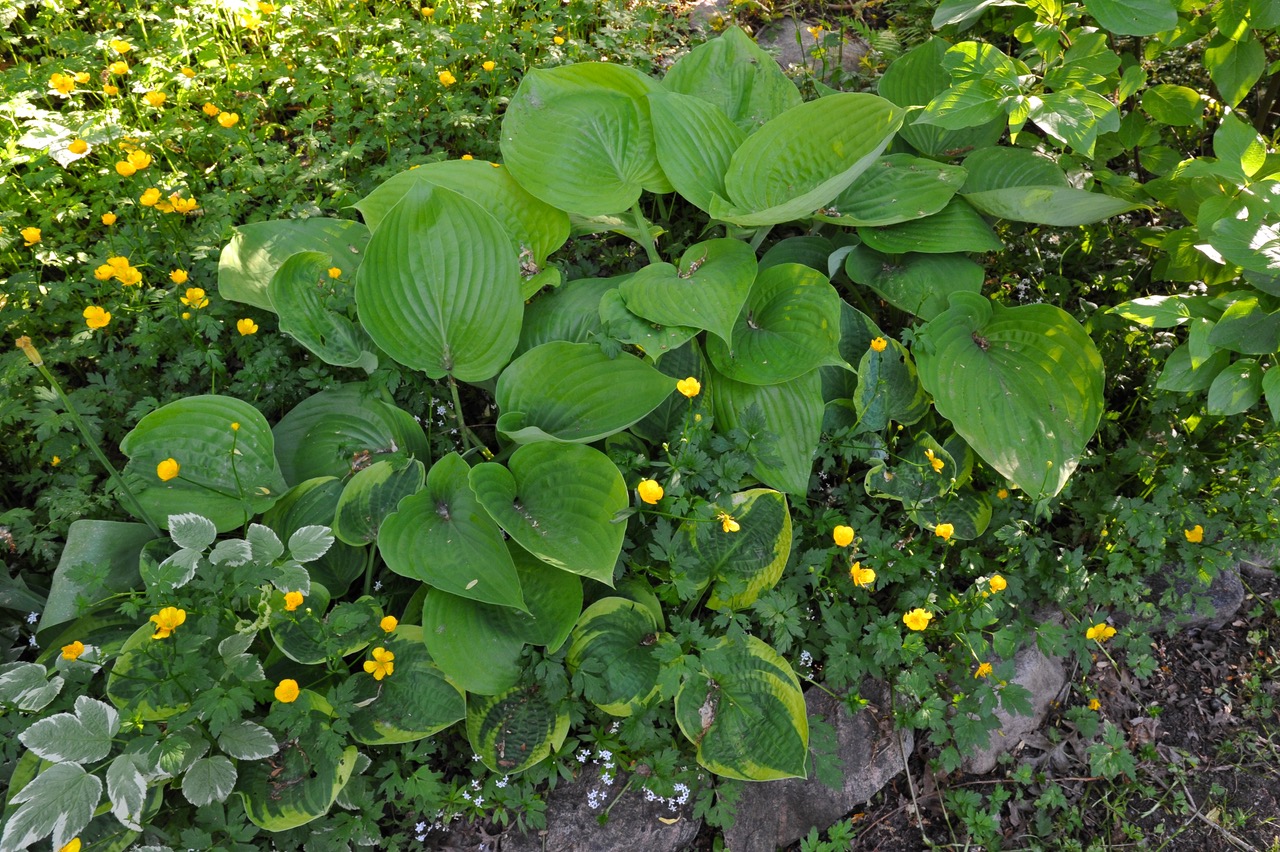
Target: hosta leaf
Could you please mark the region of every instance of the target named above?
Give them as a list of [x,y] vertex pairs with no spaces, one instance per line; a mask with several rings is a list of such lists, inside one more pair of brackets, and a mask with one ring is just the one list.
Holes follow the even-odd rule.
[[[611,359],[594,344],[552,342],[533,348],[516,359],[498,378],[496,397],[501,416],[497,428],[519,443],[542,441],[591,442],[621,431],[649,413],[674,390],[675,383],[636,357],[623,353]],[[618,394],[618,387],[627,387],[627,394]]]
[[878,295],[899,309],[928,320],[947,309],[951,294],[960,291],[980,293],[985,276],[984,268],[960,254],[924,254],[910,253],[893,256],[883,254],[861,244],[853,248],[845,259],[845,271],[854,282],[869,287]]
[[[912,510],[945,494],[952,488],[952,477],[956,470],[955,458],[927,433],[921,433],[906,451],[899,449],[891,461],[877,458],[868,470],[864,479],[864,488],[868,496],[897,500]],[[933,452],[933,458],[943,462],[942,470],[935,470],[925,450]]]
[[[332,527],[337,505],[344,487],[343,481],[331,476],[323,476],[304,481],[288,491],[263,517],[263,521],[285,539],[291,539],[296,532],[306,527],[319,526]],[[331,545],[320,558],[308,562],[307,571],[311,578],[340,596],[363,569],[364,554],[362,549],[334,540],[330,535]]]
[[331,653],[347,656],[367,647],[375,636],[381,634],[378,626],[383,614],[378,604],[370,596],[340,603],[329,610],[330,592],[318,583],[313,583],[302,607],[291,612],[284,610],[283,595],[276,596],[269,622],[270,634],[275,645],[289,658],[304,665],[314,665],[324,661]]
[[1046,304],[1005,308],[975,294],[960,293],[953,297],[951,309],[931,321],[917,336],[916,358],[922,384],[933,394],[935,407],[988,464],[1034,497],[1055,495],[1061,490],[1097,427],[1102,413],[1103,363],[1087,332],[1065,312]]
[[676,551],[684,557],[680,562],[691,566],[692,577],[701,586],[711,581],[713,590],[706,606],[713,609],[741,610],[747,608],[764,592],[774,587],[781,577],[791,551],[792,527],[786,499],[782,493],[768,489],[753,489],[733,494],[725,510],[740,524],[738,532],[726,532],[720,523],[687,521],[681,524]]
[[727,117],[724,112],[702,98],[668,92],[658,92],[649,95],[657,159],[678,193],[703,211],[709,210],[713,197],[726,195],[724,177],[730,166],[733,154],[746,138],[746,134]]
[[539,295],[526,306],[517,356],[544,343],[563,341],[574,343],[585,343],[602,333],[600,310],[601,299],[608,291],[615,290],[627,276],[613,278],[598,278],[569,281],[556,289]]
[[699,332],[697,328],[682,326],[666,326],[645,319],[629,310],[620,292],[615,290],[605,293],[600,302],[599,313],[604,335],[621,343],[634,345],[655,361],[667,353],[683,346]]
[[735,639],[725,638],[701,655],[701,672],[685,681],[675,699],[676,720],[687,739],[696,746],[698,763],[717,775],[744,780],[763,781],[791,777],[805,777],[808,748],[808,717],[798,679],[785,660],[764,642],[750,635]]
[[401,202],[391,209],[369,243],[366,257],[356,281],[356,301],[360,321],[376,344],[398,362],[437,379],[449,375],[464,381],[482,381],[493,377],[509,359],[518,341],[522,310],[518,257],[504,228],[476,202],[443,187],[420,184],[409,190]]
[[991,500],[985,495],[965,488],[948,496],[908,510],[911,519],[922,527],[932,530],[940,523],[949,523],[953,526],[952,538],[958,540],[975,540],[986,531],[992,516]]
[[101,780],[74,763],[56,763],[43,771],[21,789],[12,794],[11,803],[22,806],[7,819],[0,841],[0,848],[18,850],[24,849],[52,834],[53,849],[61,849],[87,826],[100,800],[103,785]]
[[962,198],[953,198],[941,212],[928,217],[881,228],[859,228],[858,233],[866,245],[885,254],[901,254],[909,252],[936,254],[962,252],[980,252],[995,251],[1003,248],[1003,244],[979,214]]
[[673,430],[681,427],[691,405],[710,408],[713,389],[708,382],[706,362],[695,341],[668,353],[656,364],[659,370],[676,381],[689,377],[697,378],[701,385],[701,391],[695,399],[691,400],[678,393],[672,394],[647,416],[632,426],[630,432],[644,440],[659,443],[667,438]]
[[520,685],[496,696],[468,696],[466,721],[467,735],[473,751],[491,771],[505,775],[517,774],[540,762],[561,746],[567,733],[570,719],[564,708],[550,703],[540,685]]
[[810,267],[827,275],[832,254],[836,252],[835,244],[825,237],[809,235],[784,238],[773,245],[760,259],[757,271],[762,272],[772,267],[788,263],[795,263]]
[[730,26],[718,37],[697,47],[680,58],[668,71],[662,83],[668,91],[696,97],[715,106],[745,133],[751,133],[785,111],[801,104],[803,100],[796,86],[781,70],[773,57],[763,50],[738,26]]
[[333,283],[327,271],[332,266],[332,257],[320,252],[300,252],[286,259],[271,280],[268,290],[272,302],[280,318],[280,330],[289,335],[326,363],[338,366],[358,366],[371,373],[376,369],[378,361],[373,345],[364,332],[343,314],[327,308],[320,289]]
[[355,474],[347,483],[337,504],[333,528],[334,536],[348,544],[361,546],[376,541],[379,528],[386,517],[395,511],[401,500],[419,491],[424,484],[425,472],[423,464],[418,459],[400,459],[376,462]]
[[44,632],[90,612],[113,596],[140,587],[139,557],[143,547],[155,537],[148,527],[142,524],[95,520],[75,520],[70,525],[65,546],[53,575],[49,593],[37,629],[42,644],[47,644]]
[[238,226],[231,240],[222,250],[218,270],[218,293],[222,298],[245,303],[267,310],[274,310],[268,287],[278,269],[291,256],[300,252],[319,252],[331,257],[346,279],[360,266],[370,233],[368,228],[356,221],[316,217],[307,219],[274,220]]
[[661,664],[655,653],[659,640],[658,626],[651,612],[639,603],[620,597],[606,597],[592,604],[577,621],[566,659],[570,672],[586,671],[590,678],[586,698],[610,715],[628,717],[659,691],[658,678]]
[[515,541],[540,559],[556,567],[612,586],[614,567],[624,539],[625,524],[615,523],[615,515],[628,506],[627,488],[618,469],[604,454],[585,445],[546,443],[523,445],[510,457],[507,468],[495,463],[484,463],[470,470],[470,484],[481,505]]
[[648,320],[666,325],[685,326],[708,330],[725,340],[729,339],[736,320],[756,277],[757,262],[751,247],[743,242],[728,238],[710,240],[695,244],[685,251],[678,266],[664,263],[652,264],[640,270],[618,287],[629,310]]
[[815,370],[791,381],[774,385],[750,385],[712,373],[711,380],[715,393],[713,398],[717,425],[722,431],[738,428],[750,420],[751,408],[757,408],[764,427],[753,443],[753,474],[763,483],[790,494],[803,495],[807,493],[814,455],[820,440],[824,407],[819,373]]
[[464,718],[466,706],[463,692],[446,680],[443,673],[433,663],[423,640],[423,629],[417,626],[401,625],[381,642],[395,657],[395,672],[379,683],[366,675],[357,679],[356,712],[351,716],[352,735],[357,741],[373,745],[386,745],[416,741],[446,728]]
[[904,347],[896,341],[888,341],[883,353],[870,348],[865,350],[858,364],[858,387],[852,399],[856,410],[861,431],[879,431],[892,422],[909,425],[921,419],[928,410],[928,399],[911,358]]
[[847,226],[883,226],[925,217],[941,211],[965,181],[966,169],[904,154],[894,154],[881,157],[830,204],[817,219]]
[[[336,754],[320,749],[307,749],[304,753],[302,743],[314,741],[304,736],[299,743],[285,747],[276,759],[278,771],[264,760],[242,764],[236,790],[243,803],[246,815],[253,824],[272,832],[284,831],[304,825],[326,814],[354,771],[359,753],[356,746],[350,746]],[[323,702],[319,697],[305,691],[296,704]],[[313,729],[325,722],[312,723]],[[316,730],[310,737],[318,736]]]
[[[123,474],[145,510],[163,526],[171,514],[196,513],[212,520],[220,533],[230,530],[270,507],[288,489],[274,454],[274,439],[265,418],[252,405],[231,397],[204,395],[179,399],[145,416],[121,443],[121,450],[130,460]],[[177,477],[164,482],[157,476],[157,465],[170,458],[181,465]]]
[[1239,353],[1263,355],[1280,351],[1280,311],[1269,312],[1262,307],[1255,296],[1233,301],[1208,333],[1206,342],[1212,346]]

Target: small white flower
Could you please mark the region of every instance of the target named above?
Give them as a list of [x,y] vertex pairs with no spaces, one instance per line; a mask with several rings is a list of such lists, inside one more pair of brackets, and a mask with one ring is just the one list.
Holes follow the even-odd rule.
[[473,762],[480,762],[482,759],[480,755],[478,754],[473,754],[472,758]]
[[611,751],[602,749],[597,751],[597,757],[604,761],[610,761],[612,757]]
[[509,780],[509,776],[504,775],[500,780],[495,783],[498,788],[505,788],[508,784]]
[[607,786],[612,786],[613,782],[613,778],[610,774],[606,772],[601,777],[601,781]]
[[644,791],[644,797],[647,802],[652,802],[660,798],[651,790],[646,788]]
[[462,791],[462,796],[466,801],[471,802],[472,800],[471,795],[469,791]]
[[39,620],[40,614],[37,612],[32,612],[28,614],[26,620],[27,624],[35,624]]
[[477,779],[473,779],[471,783],[471,788],[475,790],[479,790],[481,786],[481,782]]
[[590,753],[588,749],[584,749],[577,754],[577,759],[580,764],[584,763],[590,758]]
[[38,649],[39,647],[36,640],[36,636],[33,634],[29,636],[28,643],[30,647]]
[[373,587],[373,591],[380,591],[382,587],[382,584],[380,580],[374,582]]
[[484,799],[480,796],[477,796],[474,801],[475,807],[482,807]]
[[419,821],[414,827],[415,832],[422,833],[426,831],[426,825],[427,825],[425,821]]

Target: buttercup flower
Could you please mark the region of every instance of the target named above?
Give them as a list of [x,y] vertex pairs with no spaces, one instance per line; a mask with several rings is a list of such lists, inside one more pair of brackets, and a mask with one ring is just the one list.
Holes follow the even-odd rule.
[[697,378],[691,376],[678,381],[676,386],[679,393],[688,398],[696,397],[700,393],[701,385]]
[[490,60],[482,63],[482,69],[487,72],[492,72],[496,66],[495,62]]
[[910,630],[917,631],[922,631],[926,629],[933,616],[931,612],[921,608],[916,608],[911,610],[903,615],[903,621]]
[[1114,636],[1118,632],[1115,628],[1103,622],[1094,625],[1088,628],[1086,632],[1086,638],[1090,640],[1095,640],[1099,642],[1103,642]]
[[179,475],[180,465],[176,460],[171,457],[164,460],[158,464],[156,470],[158,478],[162,481],[168,481],[173,479]]
[[230,427],[233,432],[238,432],[241,427],[239,422],[234,422],[234,421],[230,423]]
[[180,214],[186,214],[194,211],[198,206],[197,201],[193,198],[182,198],[180,195],[174,194],[170,196],[173,211]]
[[207,115],[211,117],[217,116],[221,112],[220,108],[210,102],[206,102],[202,107],[202,111]]
[[850,572],[850,576],[854,584],[860,587],[869,586],[875,583],[876,575],[874,570],[870,568],[863,568],[859,562],[854,562],[851,567]]
[[273,3],[267,2],[264,0],[259,0],[257,7],[262,14],[272,14],[276,11],[276,7]]
[[299,697],[300,691],[297,680],[287,678],[280,681],[274,691],[274,698],[282,703],[292,703]]
[[83,310],[82,315],[86,321],[86,325],[91,329],[100,329],[106,327],[109,323],[111,319],[111,314],[99,306],[93,306],[91,305]]
[[61,462],[60,456],[54,455],[51,460],[51,466],[57,467]]
[[995,574],[989,579],[988,584],[990,591],[998,593],[1006,589],[1008,584],[1004,577],[999,574]]
[[134,48],[129,42],[119,39],[112,39],[109,43],[110,48],[118,54],[124,55]]
[[722,526],[722,531],[726,533],[732,533],[740,530],[740,524],[728,513],[724,511],[720,511],[715,518],[720,521]]
[[936,535],[945,541],[949,541],[954,533],[954,528],[953,524],[947,523],[936,524],[934,531]]
[[201,288],[188,288],[184,296],[180,300],[183,304],[194,309],[200,309],[206,307],[209,303],[205,291]]
[[438,81],[444,86],[450,86],[456,83],[456,79],[449,70],[445,70],[438,73]]
[[89,83],[91,78],[89,73],[85,72],[76,72],[73,76],[76,83],[81,85]]
[[73,661],[78,659],[84,652],[86,647],[83,642],[76,640],[69,644],[61,647],[61,658]]
[[833,540],[836,545],[840,547],[847,547],[853,542],[855,533],[852,527],[845,525],[837,525],[833,530]]
[[77,138],[70,142],[67,149],[70,153],[78,155],[83,154],[88,150],[88,144],[85,140]]
[[1088,708],[1093,711],[1097,711],[1101,709],[1101,704],[1098,698],[1092,698],[1088,703]]
[[142,96],[146,102],[153,107],[158,108],[162,107],[167,99],[166,93],[159,91],[149,91]]
[[642,479],[637,487],[637,492],[641,500],[647,504],[653,505],[659,502],[662,498],[664,494],[664,489],[659,483],[651,479]]
[[132,177],[136,172],[138,168],[128,161],[118,161],[115,165],[115,169],[122,177]]
[[434,15],[435,11],[433,7],[425,6],[421,9],[422,15],[429,18]]
[[116,272],[116,276],[123,286],[135,286],[140,284],[142,280],[141,271],[133,267],[128,267]]
[[155,206],[161,197],[160,192],[157,188],[151,187],[144,191],[139,199],[139,203],[143,206]]
[[469,161],[474,159],[473,155],[469,154],[465,154],[460,157],[461,160],[465,160]]
[[172,282],[180,285],[186,283],[188,280],[188,273],[183,269],[177,269],[170,272],[169,276]]
[[81,852],[82,845],[80,840],[77,836],[60,848],[58,852]]
[[877,352],[883,352],[887,347],[887,340],[881,337],[875,337],[870,343],[870,348]]
[[990,662],[981,662],[974,673],[974,678],[986,678],[992,673],[993,668]]
[[236,327],[241,336],[248,336],[254,334],[259,330],[259,326],[250,318],[241,318],[236,322]]
[[115,224],[117,220],[117,215],[113,212],[106,212],[101,217],[102,224],[106,226],[111,226]]
[[51,87],[62,94],[69,94],[74,91],[76,84],[74,77],[59,73],[55,73],[51,75],[49,82]]
[[1005,500],[1009,497],[1009,493],[1008,489],[1004,488],[1000,488],[997,492],[997,498],[1001,500]]
[[28,227],[20,230],[20,234],[25,242],[24,244],[27,248],[40,242],[42,238],[41,229],[36,227]]
[[116,275],[115,271],[110,265],[104,264],[99,266],[95,269],[94,276],[98,281],[107,281]]
[[297,610],[304,600],[304,596],[299,591],[290,591],[284,595],[285,610],[291,612]]
[[229,129],[235,126],[239,121],[239,114],[232,112],[219,112],[217,119],[222,127]]
[[180,73],[185,77],[189,78],[194,78],[197,72],[192,68],[185,66],[180,69]]
[[108,67],[110,73],[117,76],[129,73],[129,67],[127,63],[123,61],[116,61],[111,63]]
[[183,609],[172,607],[165,607],[157,614],[150,617],[150,621],[156,624],[156,632],[152,639],[165,639],[179,626],[185,622],[186,614]]
[[372,674],[375,679],[379,681],[385,677],[392,674],[394,670],[394,654],[382,647],[376,647],[372,653],[373,659],[365,661],[363,665],[365,672]]
[[1184,536],[1189,543],[1199,543],[1203,542],[1204,536],[1204,531],[1202,525],[1197,524],[1191,529],[1184,530]]
[[560,36],[553,37],[553,41],[555,45],[560,46],[564,44],[565,40]]
[[147,168],[152,162],[152,156],[141,150],[130,151],[127,157],[128,162],[136,168],[134,169],[141,170]]
[[118,86],[109,83],[103,85],[103,94],[107,96],[114,96],[118,94],[119,90]]
[[398,627],[398,620],[393,616],[388,615],[381,619],[380,624],[381,629],[388,633],[392,632]]
[[334,266],[335,267],[331,267],[327,270],[328,276],[332,279],[336,279],[340,278],[342,274],[342,270],[338,267]]
[[936,457],[932,449],[926,448],[924,453],[926,458],[929,462],[935,472],[941,472],[945,466],[945,463],[943,459]]

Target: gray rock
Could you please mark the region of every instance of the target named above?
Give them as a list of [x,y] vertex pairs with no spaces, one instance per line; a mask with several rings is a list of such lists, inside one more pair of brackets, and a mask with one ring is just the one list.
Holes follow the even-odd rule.
[[824,830],[860,804],[868,800],[904,768],[904,755],[909,757],[915,747],[911,731],[901,731],[901,749],[893,728],[886,684],[867,681],[860,693],[872,703],[854,716],[839,702],[816,688],[805,693],[809,718],[820,717],[836,729],[838,756],[843,765],[843,789],[836,791],[813,778],[812,765],[809,779],[794,779],[748,784],[738,801],[735,824],[725,832],[726,847],[733,852],[771,852],[795,842],[815,827]]
[[1048,710],[1067,682],[1061,659],[1046,656],[1034,644],[1020,650],[1014,657],[1015,673],[1011,681],[1027,689],[1031,696],[1032,716],[1013,715],[1001,707],[995,713],[1000,722],[1000,728],[993,732],[986,747],[966,756],[962,766],[964,771],[976,774],[984,774],[993,770],[999,755],[1014,750],[1025,737],[1037,731]]
[[[1173,577],[1173,588],[1178,595],[1190,597],[1191,601],[1183,609],[1170,613],[1182,630],[1197,627],[1218,631],[1233,618],[1243,604],[1245,593],[1238,564],[1221,570],[1207,587],[1197,577],[1184,575]],[[1167,582],[1151,585],[1157,599]],[[1208,607],[1201,607],[1202,602]]]
[[[588,768],[576,781],[558,786],[548,796],[546,818],[548,828],[543,832],[522,834],[514,829],[503,835],[501,849],[505,852],[633,852],[678,852],[691,848],[701,826],[701,820],[693,820],[691,801],[673,810],[663,801],[646,802],[643,793],[633,789],[622,792],[628,777],[626,773],[617,773],[611,786],[604,786],[597,771]],[[602,801],[596,809],[590,806],[588,793],[593,790],[603,793]],[[607,822],[602,826],[598,819],[612,804]],[[675,820],[669,825],[662,820]]]
[[732,20],[730,12],[733,0],[694,0],[690,13],[690,23],[694,30],[702,32],[723,30],[724,25]]
[[839,38],[831,45],[830,31],[821,34],[821,43],[826,49],[825,55],[815,57],[814,52],[820,45],[820,40],[809,31],[811,27],[817,26],[817,22],[801,21],[788,17],[762,30],[756,39],[759,46],[774,54],[783,68],[788,69],[794,66],[808,67],[820,79],[830,82],[837,67],[849,75],[856,74],[861,60],[868,50],[868,45],[859,38],[836,33]]

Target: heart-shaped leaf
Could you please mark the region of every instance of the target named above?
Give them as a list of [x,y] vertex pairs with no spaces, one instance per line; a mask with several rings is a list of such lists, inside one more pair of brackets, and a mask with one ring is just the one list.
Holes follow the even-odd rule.
[[709,210],[713,197],[727,195],[723,178],[730,168],[733,154],[746,138],[746,133],[738,127],[717,107],[702,98],[668,92],[657,92],[649,95],[657,159],[678,193],[703,211]]
[[576,624],[566,659],[571,674],[584,670],[591,676],[585,697],[606,713],[622,717],[629,716],[659,692],[658,677],[662,666],[655,652],[661,639],[656,621],[647,607],[626,598],[608,597],[597,601],[584,611]]
[[268,831],[281,832],[304,825],[326,814],[353,773],[360,752],[354,744],[339,752],[305,747],[305,743],[315,742],[331,723],[332,710],[320,696],[306,689],[294,705],[295,712],[310,706],[315,707],[297,739],[287,745],[275,759],[274,766],[266,761],[245,762],[240,765],[236,790],[243,803],[246,815],[253,824]]
[[685,251],[678,267],[663,263],[651,264],[633,275],[618,287],[629,310],[646,319],[666,325],[686,326],[708,330],[725,340],[729,339],[735,323],[756,278],[757,264],[755,254],[749,245],[739,240],[724,238],[697,243]]
[[733,494],[726,510],[740,527],[736,532],[726,532],[719,522],[685,522],[681,525],[676,552],[685,558],[677,561],[691,566],[691,578],[701,587],[712,581],[712,593],[706,606],[713,609],[741,610],[747,608],[764,592],[774,587],[781,577],[790,554],[792,538],[792,526],[785,495],[769,489],[753,489]]
[[740,27],[730,26],[717,38],[700,45],[680,58],[668,71],[663,80],[663,87],[669,91],[695,97],[715,106],[747,135],[788,110],[801,104],[803,100],[796,86],[782,71],[773,57],[757,45]]
[[269,291],[269,285],[280,266],[291,256],[300,252],[319,252],[331,257],[348,281],[361,264],[370,233],[368,228],[356,221],[315,217],[306,219],[281,219],[238,226],[231,240],[222,250],[218,270],[218,293],[222,298],[249,304],[267,310],[274,310]]
[[645,319],[629,310],[619,290],[612,290],[605,293],[600,302],[599,313],[604,335],[623,344],[635,345],[655,362],[667,353],[683,346],[698,333],[699,329],[686,326],[666,326]]
[[[344,485],[341,480],[330,476],[306,480],[288,491],[263,517],[263,522],[285,540],[289,540],[298,530],[311,526],[332,527]],[[307,563],[309,577],[340,597],[364,568],[365,556],[363,549],[335,540],[327,551],[318,559]]]
[[420,740],[450,726],[465,716],[465,696],[457,687],[446,680],[443,673],[433,663],[423,640],[423,628],[410,625],[400,625],[380,643],[394,654],[395,671],[380,682],[366,676],[357,676],[356,709],[350,719],[353,739],[370,745],[387,745]]
[[1089,0],[1087,10],[1104,29],[1116,35],[1146,36],[1174,29],[1178,23],[1178,4],[1173,0]]
[[539,684],[517,686],[496,696],[468,696],[466,723],[468,740],[474,752],[491,771],[505,775],[515,775],[540,762],[561,746],[567,734],[570,720],[568,713],[564,707],[551,702]]
[[426,477],[423,463],[415,459],[400,458],[376,462],[355,474],[347,483],[337,504],[332,532],[340,540],[350,545],[363,546],[376,540],[380,526],[387,516],[395,512],[401,500],[421,490]]
[[333,283],[327,270],[333,266],[331,256],[320,252],[299,252],[286,260],[277,271],[268,288],[268,293],[280,318],[280,330],[291,336],[327,364],[338,366],[357,366],[371,373],[377,368],[377,359],[372,342],[364,332],[342,313],[328,309],[318,290]]
[[1140,207],[1123,199],[1071,187],[1057,165],[1029,150],[994,146],[973,153],[963,161],[968,176],[961,191],[967,201],[984,214],[1010,220],[1060,226],[1072,226],[1088,224]]
[[581,279],[567,282],[555,290],[540,294],[526,306],[519,344],[516,351],[520,355],[544,343],[563,341],[574,343],[585,343],[601,333],[600,302],[606,292],[616,289],[627,276],[613,278]]
[[854,282],[871,288],[879,296],[898,308],[927,320],[946,310],[952,293],[961,292],[980,293],[986,275],[983,267],[960,254],[923,254],[911,253],[894,256],[885,255],[865,245],[853,247],[845,260],[845,271]]
[[904,154],[894,154],[881,157],[823,210],[818,219],[846,226],[883,226],[925,217],[941,211],[965,182],[966,169]]
[[978,212],[963,199],[958,197],[952,199],[942,211],[928,217],[881,228],[859,228],[857,232],[867,246],[883,253],[894,255],[915,252],[934,254],[964,252],[983,252],[1001,250],[1003,244]]
[[756,385],[741,383],[716,374],[712,375],[716,421],[721,431],[748,427],[754,438],[752,443],[753,473],[762,483],[791,494],[802,495],[807,494],[814,453],[820,441],[824,407],[819,374],[816,370],[790,381],[774,385]]

